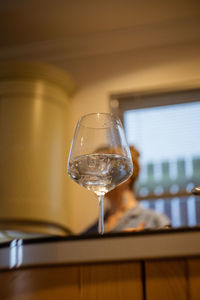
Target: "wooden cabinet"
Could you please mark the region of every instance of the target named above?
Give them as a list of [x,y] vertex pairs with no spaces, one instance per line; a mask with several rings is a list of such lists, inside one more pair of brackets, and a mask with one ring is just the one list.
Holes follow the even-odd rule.
[[142,281],[141,266],[139,262],[131,262],[127,263],[113,263],[66,266],[29,268],[12,271],[2,271],[0,274],[0,300],[7,300],[62,300],[66,299],[75,300],[81,299],[90,300],[97,299],[101,300],[124,299],[133,299],[142,300]]
[[68,299],[73,300],[93,300],[97,299],[102,300],[120,300],[124,299],[151,300],[200,300],[200,258],[174,258],[172,259],[147,260],[133,261],[96,263],[71,265],[53,266],[28,267],[16,270],[8,270],[0,272],[0,300],[64,300]]
[[187,261],[183,259],[175,259],[171,260],[146,261],[145,265],[145,274],[146,298],[144,299],[151,300],[155,300],[159,299],[166,300],[187,300],[188,291],[187,272]]
[[142,233],[143,232],[111,235],[100,237],[96,236],[92,237],[74,236],[65,238],[49,237],[31,240],[17,241],[5,244],[0,247],[0,300],[108,300],[200,300],[200,228],[186,230],[182,229]]

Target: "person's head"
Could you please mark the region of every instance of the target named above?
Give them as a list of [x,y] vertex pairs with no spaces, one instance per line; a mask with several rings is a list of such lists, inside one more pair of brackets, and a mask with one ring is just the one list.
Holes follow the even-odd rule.
[[134,186],[139,176],[140,171],[140,167],[139,158],[140,154],[138,150],[132,145],[131,147],[130,145],[130,151],[132,159],[133,165],[133,173],[131,177],[127,180],[128,185],[129,183],[129,187],[132,191],[134,188]]
[[118,186],[117,187],[106,194],[106,198],[107,198],[113,202],[116,198],[120,196],[120,194],[124,192],[124,190],[127,190],[134,191],[134,186],[139,176],[140,169],[139,158],[140,155],[138,151],[134,146],[130,146],[130,151],[132,159],[133,165],[133,173],[131,177],[126,181]]

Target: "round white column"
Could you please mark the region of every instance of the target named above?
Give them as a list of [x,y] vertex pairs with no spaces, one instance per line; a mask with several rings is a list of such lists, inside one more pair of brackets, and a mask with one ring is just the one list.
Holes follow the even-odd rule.
[[13,231],[54,234],[62,235],[67,233],[67,208],[68,204],[64,195],[65,186],[64,177],[66,170],[67,157],[66,156],[66,140],[67,120],[69,112],[69,97],[74,89],[74,84],[67,74],[51,66],[34,63],[9,63],[0,65],[0,230],[9,230]]

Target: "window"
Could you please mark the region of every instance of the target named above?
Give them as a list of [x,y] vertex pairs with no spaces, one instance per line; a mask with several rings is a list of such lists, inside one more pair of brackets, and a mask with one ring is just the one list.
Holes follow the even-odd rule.
[[196,197],[191,194],[191,189],[195,186],[200,186],[200,90],[196,90],[179,91],[163,93],[128,95],[117,95],[111,97],[111,108],[119,114],[124,124],[124,127],[129,145],[135,145],[141,154],[141,172],[136,189],[136,196],[144,207],[154,209],[161,213],[165,213],[171,220],[173,227],[186,226],[194,226],[200,224],[200,197]]

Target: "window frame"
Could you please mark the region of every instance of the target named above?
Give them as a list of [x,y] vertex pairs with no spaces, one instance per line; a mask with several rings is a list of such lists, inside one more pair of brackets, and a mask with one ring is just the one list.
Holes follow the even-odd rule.
[[131,110],[138,109],[155,107],[180,104],[196,102],[200,102],[200,87],[193,87],[189,88],[172,89],[170,90],[164,89],[142,91],[138,91],[125,93],[111,94],[109,98],[109,106],[111,113],[118,115],[124,125],[124,119],[123,115],[126,110]]

